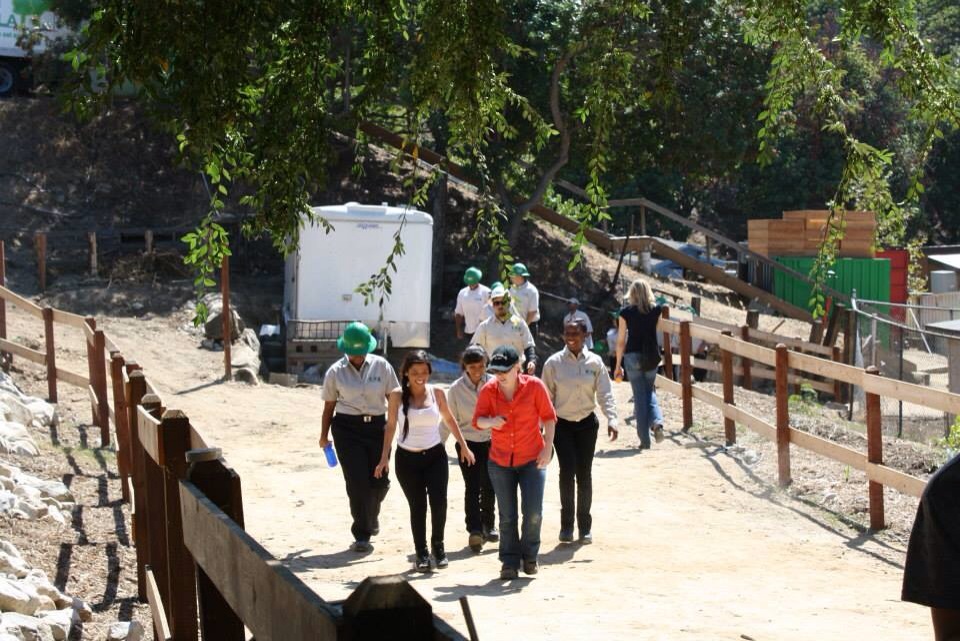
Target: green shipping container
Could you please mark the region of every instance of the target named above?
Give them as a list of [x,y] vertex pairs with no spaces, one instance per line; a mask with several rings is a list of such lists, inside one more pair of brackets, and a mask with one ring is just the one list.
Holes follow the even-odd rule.
[[[879,301],[890,301],[891,260],[884,258],[838,258],[831,269],[834,273],[827,278],[825,285],[848,295],[855,290],[858,298]],[[812,286],[791,276],[774,271],[774,292],[778,297],[802,309],[811,309],[810,302]],[[777,262],[808,276],[815,262],[815,257],[777,257]],[[883,312],[887,308],[879,308]]]

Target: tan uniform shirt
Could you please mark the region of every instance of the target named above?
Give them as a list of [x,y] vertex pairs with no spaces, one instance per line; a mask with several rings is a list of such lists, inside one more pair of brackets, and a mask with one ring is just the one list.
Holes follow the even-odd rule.
[[540,320],[539,302],[539,293],[536,287],[532,285],[529,281],[525,281],[519,286],[511,286],[510,291],[520,316],[526,322],[529,313],[533,313],[534,315],[530,322],[535,322]]
[[328,368],[324,380],[322,390],[322,401],[336,401],[336,413],[348,415],[384,415],[387,409],[387,394],[400,387],[395,371],[388,361],[379,356],[368,354],[359,371],[351,364],[346,356],[337,361]]
[[579,421],[588,416],[599,403],[610,427],[617,428],[618,420],[615,401],[613,397],[611,383],[606,366],[600,356],[584,348],[577,357],[566,346],[562,351],[555,353],[548,358],[543,367],[542,379],[554,404],[558,417],[568,421]]
[[471,342],[482,346],[489,356],[498,347],[502,345],[512,345],[522,357],[526,348],[535,345],[533,337],[526,323],[519,316],[513,315],[502,322],[495,317],[488,318],[479,324]]
[[473,427],[472,421],[480,387],[493,378],[491,374],[485,374],[478,385],[473,385],[468,376],[464,374],[450,386],[447,392],[447,398],[448,406],[462,433],[465,440],[473,442],[488,442],[491,438],[491,430],[479,430]]

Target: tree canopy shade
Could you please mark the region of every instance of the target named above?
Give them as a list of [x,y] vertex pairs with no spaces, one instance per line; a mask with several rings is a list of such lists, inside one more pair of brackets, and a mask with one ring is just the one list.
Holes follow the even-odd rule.
[[[920,198],[925,159],[937,139],[960,125],[960,89],[954,64],[919,35],[917,4],[910,0],[540,0],[278,0],[273,2],[100,0],[69,60],[78,72],[70,103],[81,114],[103,106],[111,93],[90,85],[90,77],[105,78],[108,86],[133,81],[161,123],[176,137],[185,160],[203,169],[215,189],[210,210],[222,208],[231,189],[243,186],[241,203],[251,211],[248,233],[268,233],[280,249],[295,241],[313,193],[322,188],[332,156],[332,134],[355,135],[360,121],[374,121],[431,145],[470,169],[483,187],[484,204],[477,224],[506,259],[524,213],[550,194],[550,185],[562,175],[585,185],[590,203],[571,208],[585,227],[607,217],[606,194],[635,182],[645,169],[664,163],[682,180],[710,181],[749,160],[776,165],[791,148],[790,133],[805,125],[827,138],[838,159],[829,206],[838,211],[850,206],[877,210],[886,221],[902,218],[905,204]],[[915,134],[908,159],[896,158],[889,139],[863,124],[864,86],[881,79]],[[200,285],[223,249],[224,235],[208,220],[191,239],[191,260],[201,267]],[[837,220],[821,255],[824,266],[831,256],[843,221]],[[424,199],[431,175],[411,181],[411,200]],[[901,198],[892,196],[891,181],[899,176],[907,187]],[[937,24],[949,33],[949,20]]]

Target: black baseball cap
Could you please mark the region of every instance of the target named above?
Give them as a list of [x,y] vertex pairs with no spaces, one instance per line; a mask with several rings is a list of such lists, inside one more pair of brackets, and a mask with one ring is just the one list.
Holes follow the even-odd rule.
[[519,362],[520,357],[515,348],[509,345],[501,345],[494,350],[487,367],[487,372],[507,372]]

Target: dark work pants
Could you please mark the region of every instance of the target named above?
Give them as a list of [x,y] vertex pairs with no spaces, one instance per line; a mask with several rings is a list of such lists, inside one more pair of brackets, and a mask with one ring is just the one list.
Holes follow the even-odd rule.
[[385,418],[380,416],[365,424],[360,417],[338,414],[332,420],[332,435],[345,480],[353,521],[351,531],[356,541],[369,541],[378,518],[381,504],[387,493],[390,483],[387,473],[377,480],[372,474],[381,458],[383,446]]
[[476,460],[475,464],[471,466],[459,459],[461,449],[459,443],[455,443],[456,450],[465,487],[464,496],[465,518],[466,529],[468,533],[481,533],[495,529],[495,495],[489,475],[487,463],[489,457],[490,441],[485,442],[468,442],[468,446],[474,455]]
[[428,500],[431,514],[431,544],[443,544],[447,505],[448,465],[446,452],[442,443],[423,451],[413,452],[398,447],[395,460],[395,466],[397,478],[406,497],[410,511],[410,520],[416,552],[421,554],[427,551],[426,536],[426,519]]
[[561,503],[561,530],[573,530],[575,514],[579,532],[583,534],[591,532],[592,520],[590,513],[592,501],[592,464],[597,439],[599,423],[594,413],[577,422],[558,418],[555,430],[554,444],[559,464],[559,483]]

